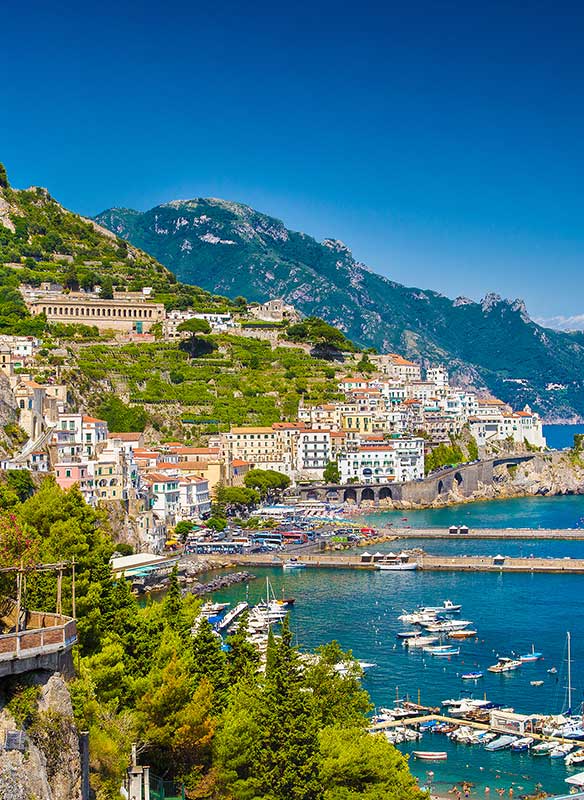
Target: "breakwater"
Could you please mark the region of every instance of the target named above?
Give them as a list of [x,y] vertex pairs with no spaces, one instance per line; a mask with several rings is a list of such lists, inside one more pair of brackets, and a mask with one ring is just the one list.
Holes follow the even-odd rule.
[[419,539],[461,539],[465,540],[472,539],[506,539],[510,538],[532,540],[536,539],[561,540],[584,540],[584,529],[571,529],[551,528],[545,529],[523,528],[480,528],[470,529],[465,533],[450,533],[448,529],[440,528],[379,528],[380,536],[396,539],[412,538]]
[[[572,574],[584,574],[584,559],[558,558],[534,558],[478,556],[448,556],[420,554],[411,558],[418,563],[418,569],[425,571],[497,572],[559,573]],[[324,568],[370,570],[377,570],[377,563],[362,560],[361,555],[338,553],[303,554],[302,561],[307,568]],[[250,554],[219,557],[215,560],[226,567],[245,566],[281,568],[285,557],[281,558],[268,554]]]

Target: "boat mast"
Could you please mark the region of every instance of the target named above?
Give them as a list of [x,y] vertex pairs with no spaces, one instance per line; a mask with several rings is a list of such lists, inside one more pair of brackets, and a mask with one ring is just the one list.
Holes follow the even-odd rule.
[[571,715],[572,711],[572,693],[571,670],[571,635],[569,631],[567,633],[567,659],[568,665],[567,669],[568,681],[568,685],[567,689],[568,693],[568,714]]

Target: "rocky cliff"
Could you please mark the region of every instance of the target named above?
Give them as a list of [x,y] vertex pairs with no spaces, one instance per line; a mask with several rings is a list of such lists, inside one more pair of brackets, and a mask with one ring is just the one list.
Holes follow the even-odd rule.
[[0,749],[0,800],[81,800],[81,764],[78,736],[74,723],[71,699],[63,678],[57,674],[49,676],[37,673],[27,682],[6,683],[0,687],[4,695],[3,706],[0,712],[0,738],[3,742],[6,732],[24,731],[24,749]]

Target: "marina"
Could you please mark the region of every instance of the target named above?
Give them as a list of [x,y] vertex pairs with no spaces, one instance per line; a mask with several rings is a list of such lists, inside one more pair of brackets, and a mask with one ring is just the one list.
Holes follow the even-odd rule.
[[[522,714],[558,714],[565,706],[566,667],[565,658],[566,603],[570,608],[570,616],[577,621],[584,610],[579,575],[559,573],[420,571],[391,575],[372,569],[337,570],[313,568],[284,573],[273,565],[260,572],[269,576],[276,595],[282,591],[298,598],[291,611],[291,624],[302,650],[335,639],[365,662],[377,664],[365,673],[362,683],[378,706],[387,706],[396,695],[407,696],[438,706],[444,697],[486,696],[505,708],[513,708]],[[513,788],[517,796],[533,792],[541,785],[550,793],[567,793],[565,778],[582,769],[581,764],[566,764],[563,758],[536,757],[533,748],[488,751],[445,736],[437,740],[405,740],[396,745],[405,753],[425,750],[446,752],[448,757],[433,764],[432,790],[445,795],[454,784],[466,780],[474,784],[470,795],[483,797],[485,788]],[[407,630],[407,624],[397,618],[407,609],[438,607],[445,597],[463,608],[449,616],[472,621],[478,636],[455,643],[460,654],[435,658],[416,645],[416,638],[398,639],[397,634]],[[540,650],[545,656],[508,673],[490,674],[487,668],[497,662],[499,655],[516,658]],[[584,650],[582,636],[574,637],[572,658],[575,707],[580,702]],[[451,715],[452,707],[440,712],[451,724],[488,732],[488,723],[469,723]],[[423,759],[411,758],[410,767],[423,785],[428,779],[428,766]],[[220,593],[221,600],[240,601],[246,588],[234,586]],[[248,584],[250,603],[263,594],[264,579]],[[436,718],[434,714],[418,712],[422,724]],[[400,728],[396,722],[387,728]],[[543,682],[536,688],[532,681]],[[434,644],[441,647],[438,636]]]

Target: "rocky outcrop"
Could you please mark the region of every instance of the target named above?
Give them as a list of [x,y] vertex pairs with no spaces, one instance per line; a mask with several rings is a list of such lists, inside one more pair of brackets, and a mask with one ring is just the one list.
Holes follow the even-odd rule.
[[456,483],[449,492],[436,498],[429,507],[443,507],[451,504],[471,502],[482,500],[532,496],[584,494],[584,462],[572,455],[564,453],[548,453],[535,456],[533,459],[514,465],[502,465],[494,467],[492,483],[480,485],[471,495],[463,495]]
[[24,749],[0,750],[0,800],[81,800],[81,763],[78,736],[74,723],[71,699],[66,684],[60,675],[54,674],[49,677],[38,674],[31,679],[31,684],[39,686],[36,706],[26,720],[17,722],[10,710],[10,704],[0,710],[0,736],[3,741],[6,731],[12,732],[25,729]]

